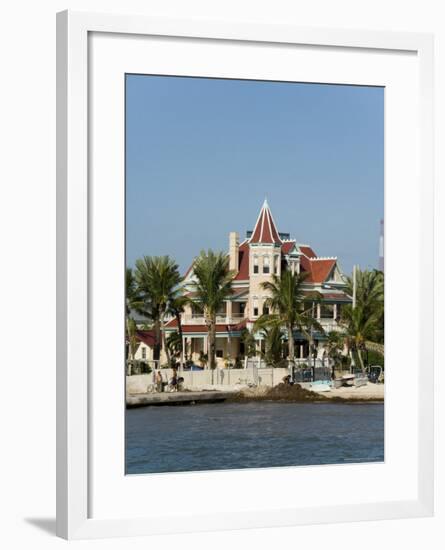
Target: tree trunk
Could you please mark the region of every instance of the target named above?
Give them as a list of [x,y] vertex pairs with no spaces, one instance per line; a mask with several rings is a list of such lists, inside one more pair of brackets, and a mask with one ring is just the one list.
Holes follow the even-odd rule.
[[214,318],[209,320],[208,329],[208,357],[210,369],[214,369],[216,367],[215,360],[215,345],[216,329],[216,325],[215,327],[216,322]]
[[288,332],[288,342],[289,360],[292,364],[292,366],[295,362],[295,345],[293,333],[293,329],[292,325],[289,324],[287,328]]
[[331,373],[331,379],[334,380],[335,380],[335,358],[330,356],[330,353],[327,354],[328,362],[328,364],[330,360],[332,360]]
[[352,340],[353,339],[347,338],[345,342],[346,350],[347,357],[350,357],[350,373],[352,373],[355,366],[355,361],[353,352],[354,344]]
[[154,331],[155,341],[153,355],[153,359],[156,361],[160,361],[161,340],[161,336],[160,323],[158,319],[154,323]]
[[127,316],[126,324],[128,341],[127,365],[127,375],[131,377],[132,371],[132,363],[130,358],[131,356],[131,337],[129,319]]
[[134,339],[134,335],[132,338],[133,341],[130,341],[130,351],[131,357],[130,366],[130,370],[129,368],[130,375],[132,374],[134,363],[135,350]]
[[171,364],[171,359],[169,350],[166,341],[164,321],[165,315],[163,312],[161,315],[161,336],[162,348],[164,351],[166,356],[167,362],[167,364],[170,368]]
[[177,312],[176,310],[175,315],[178,326],[178,331],[180,339],[180,348],[181,366],[183,362],[183,360],[186,361],[187,359],[184,352],[183,337],[183,333],[181,320],[181,316],[178,310]]
[[362,371],[363,373],[365,370],[365,368],[363,360],[362,355],[360,348],[357,348],[357,353],[359,360]]

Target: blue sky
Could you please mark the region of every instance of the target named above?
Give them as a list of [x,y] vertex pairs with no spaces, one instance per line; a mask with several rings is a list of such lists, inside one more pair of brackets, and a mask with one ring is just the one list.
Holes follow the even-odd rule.
[[132,266],[136,258],[146,255],[172,255],[184,271],[201,249],[228,250],[228,232],[238,231],[242,240],[246,230],[253,228],[260,208],[266,196],[279,230],[311,246],[320,256],[337,256],[344,271],[349,273],[354,262],[363,268],[378,266],[379,219],[383,217],[383,88],[213,79],[128,75],[126,81],[126,241],[127,265]]

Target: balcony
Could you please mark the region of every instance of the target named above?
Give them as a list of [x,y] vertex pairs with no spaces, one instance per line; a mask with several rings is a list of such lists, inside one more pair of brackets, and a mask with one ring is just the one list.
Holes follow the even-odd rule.
[[[230,316],[223,313],[219,313],[216,318],[216,323],[222,325],[234,325],[239,323],[246,318],[244,313],[232,313]],[[205,320],[204,315],[200,313],[194,314],[182,314],[182,323],[186,325],[205,325]],[[329,332],[334,330],[341,331],[344,329],[335,319],[329,318],[320,318],[316,320],[321,324],[325,332]]]
[[344,330],[342,326],[335,319],[329,318],[319,318],[317,320],[323,328],[325,332],[330,332],[334,330],[338,331],[342,331]]
[[[218,314],[216,318],[216,323],[219,324],[231,325],[240,323],[246,316],[242,313],[233,313],[229,316],[224,314]],[[184,314],[182,317],[182,323],[189,325],[205,325],[205,319],[203,315],[199,313],[197,314]]]

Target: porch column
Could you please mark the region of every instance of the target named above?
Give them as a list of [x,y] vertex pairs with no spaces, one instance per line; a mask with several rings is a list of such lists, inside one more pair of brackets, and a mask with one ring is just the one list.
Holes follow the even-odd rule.
[[333,319],[335,320],[337,317],[337,306],[336,302],[333,306]]
[[187,340],[185,336],[183,336],[182,339],[182,348],[181,361],[181,365],[183,366],[185,364],[186,358]]
[[320,319],[321,317],[321,305],[319,304],[317,304],[316,309],[316,313],[317,319]]
[[226,304],[226,323],[229,325],[232,317],[232,301],[227,301]]

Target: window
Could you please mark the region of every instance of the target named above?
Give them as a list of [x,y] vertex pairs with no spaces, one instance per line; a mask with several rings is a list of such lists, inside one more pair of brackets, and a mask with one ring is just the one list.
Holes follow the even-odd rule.
[[217,349],[216,352],[216,357],[219,358],[223,358],[223,350],[221,349]]
[[244,315],[245,311],[246,303],[244,302],[240,302],[239,305],[239,311],[241,315]]
[[257,317],[259,313],[258,302],[255,300],[254,299],[253,306],[253,316],[256,317]]
[[146,348],[144,347],[142,347],[141,351],[142,355],[142,359],[146,359]]
[[273,272],[276,274],[278,274],[278,261],[279,257],[280,256],[276,255],[274,257],[274,263]]
[[320,314],[321,318],[327,318],[332,319],[333,317],[334,309],[332,304],[326,304],[322,303],[320,309]]
[[342,305],[340,304],[336,304],[336,319],[340,319],[341,315],[341,313]]
[[253,267],[253,272],[254,274],[258,274],[259,272],[258,257],[256,256],[254,256],[253,261],[254,262]]
[[263,273],[265,274],[269,274],[270,272],[270,260],[269,256],[265,256],[263,259]]
[[269,306],[268,308],[265,304],[263,307],[263,313],[264,315],[268,315],[269,313]]

